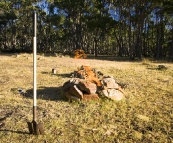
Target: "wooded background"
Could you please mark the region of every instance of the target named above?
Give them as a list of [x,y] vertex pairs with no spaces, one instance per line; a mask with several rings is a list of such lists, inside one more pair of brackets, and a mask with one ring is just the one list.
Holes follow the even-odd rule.
[[165,59],[173,61],[173,0],[36,0],[0,0],[0,52],[32,52],[33,22],[32,16],[35,10],[38,14],[38,21],[37,25],[38,29],[37,36],[37,48],[38,52],[46,52],[68,54],[72,54],[77,49],[83,49],[88,54],[92,54],[96,56],[101,55],[126,56],[132,59],[146,57],[153,57],[157,59]]

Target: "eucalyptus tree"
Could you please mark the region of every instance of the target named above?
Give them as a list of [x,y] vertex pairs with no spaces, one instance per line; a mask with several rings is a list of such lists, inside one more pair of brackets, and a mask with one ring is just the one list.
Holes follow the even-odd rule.
[[33,21],[32,16],[33,18],[33,12],[35,11],[39,11],[39,7],[37,7],[35,1],[33,0],[24,1],[26,0],[19,0],[21,1],[14,2],[15,6],[14,8],[17,12],[17,20],[15,22],[17,34],[17,39],[18,43],[17,45],[21,52],[31,52],[32,50],[32,32],[33,28],[32,30]]
[[90,0],[41,0],[37,1],[33,0],[11,0],[13,1],[5,0],[0,0],[0,49],[13,50],[31,51],[32,31],[32,17],[33,11],[38,11],[38,50],[46,52],[55,51],[73,51],[76,49],[83,49],[88,52],[94,53],[96,57],[101,52],[116,52],[118,56],[128,56],[132,59],[137,58],[141,59],[141,55],[148,56],[153,56],[157,58],[166,57],[173,59],[173,16],[173,2],[169,0]]
[[135,15],[133,16],[134,20],[134,26],[133,24],[135,36],[134,46],[130,48],[135,48],[135,55],[132,55],[131,58],[135,58],[133,57],[136,56],[140,59],[141,59],[142,49],[142,36],[144,24],[144,22],[146,18],[152,9],[150,6],[151,6],[149,2],[147,1],[139,0],[141,1],[137,1],[139,2],[133,5],[134,9],[134,11]]
[[[146,32],[150,32],[148,30],[149,26],[148,22],[151,14],[155,12],[158,8],[160,3],[160,1],[154,0],[131,0],[113,1],[113,0],[109,2],[111,2],[113,6],[114,10],[117,16],[115,16],[115,21],[116,19],[118,23],[118,27],[116,27],[115,32],[115,37],[119,46],[120,47],[118,48],[123,50],[125,45],[128,48],[125,48],[129,53],[130,59],[134,59],[137,56],[140,60],[143,53],[144,55],[145,53]],[[122,53],[120,49],[120,54],[118,55],[122,55]],[[151,19],[153,18],[152,16]]]
[[[79,49],[83,48],[82,47],[83,31],[82,33],[83,27],[83,17],[85,13],[86,2],[83,0],[74,0],[76,1],[70,0],[55,0],[54,2],[54,6],[57,14],[60,15],[56,18],[60,18],[65,23],[61,24],[61,28],[57,27],[62,32],[63,30],[63,35],[66,36],[67,39],[66,40],[67,46],[71,47],[72,50]],[[56,15],[55,13],[54,15]],[[65,20],[64,18],[65,16]]]
[[164,37],[166,38],[164,42],[164,46],[165,48],[163,52],[164,55],[169,59],[173,61],[173,1],[165,0],[164,0],[163,4],[164,8],[163,9],[164,13],[165,29],[165,33]]
[[[142,55],[146,55],[145,50],[146,52],[145,42],[146,36],[149,29],[149,24],[148,22],[150,18],[153,19],[153,17],[151,17],[151,14],[156,11],[157,5],[154,0],[153,1],[147,0],[142,0],[138,1],[138,2],[134,0],[133,2],[132,13],[133,13],[131,17],[132,19],[132,27],[134,30],[134,38],[133,46],[129,47],[133,50],[129,50],[132,51],[136,51],[132,53],[130,51],[130,58],[133,58],[138,57],[140,60]],[[149,40],[151,39],[146,39]]]
[[[97,50],[99,46],[101,38],[101,36],[103,40],[103,37],[110,27],[109,23],[111,18],[110,18],[108,13],[108,9],[106,6],[107,2],[103,0],[81,0],[72,1],[62,0],[55,0],[51,7],[53,13],[50,17],[52,21],[52,24],[58,29],[58,33],[57,36],[60,35],[62,36],[62,40],[66,39],[66,47],[68,47],[68,50],[83,49],[85,49],[86,52],[93,51],[97,57],[98,50]],[[61,24],[57,22],[56,24],[55,21],[61,21]]]
[[[151,39],[149,39],[148,43],[150,43],[152,51],[152,52],[154,55],[154,57],[158,59],[168,57],[168,55],[170,56],[169,50],[171,49],[170,43],[166,41],[171,41],[167,39],[169,38],[168,37],[172,37],[171,34],[168,36],[169,35],[168,33],[171,33],[172,26],[171,27],[171,22],[170,22],[172,18],[171,14],[173,13],[172,8],[173,8],[173,4],[171,1],[167,0],[153,0],[153,4],[154,8],[151,14],[151,16],[148,26],[149,24],[149,27],[150,31],[149,31]],[[169,49],[168,51],[168,47],[169,45]]]
[[9,1],[2,0],[0,3],[0,29],[1,37],[0,35],[1,43],[1,49],[4,50],[9,50],[9,46],[13,48],[15,48],[15,37],[16,33],[15,28],[13,24],[13,21],[17,18],[15,14],[15,11],[12,9],[13,3]]
[[[88,14],[86,17],[87,18],[87,22],[86,23],[89,31],[93,40],[93,51],[95,55],[96,56],[97,56],[99,51],[102,51],[106,50],[102,45],[102,47],[98,45],[101,43],[101,39],[107,39],[105,38],[104,38],[109,32],[111,28],[112,24],[112,18],[111,18],[109,13],[108,12],[108,3],[106,1],[102,0],[99,1],[95,0],[90,0],[92,1],[87,1],[91,3],[90,4]],[[103,40],[102,42],[104,42]],[[107,40],[106,42],[108,42]]]
[[154,14],[154,22],[156,30],[155,35],[156,33],[156,44],[155,53],[155,57],[158,59],[162,57],[163,44],[164,40],[163,42],[164,38],[163,40],[164,34],[164,25],[163,21],[164,17],[163,12],[164,7],[163,6],[163,0],[158,0],[160,1],[155,1],[155,8],[153,12]]
[[39,9],[36,5],[37,2],[33,1],[35,0],[27,0],[29,1],[23,0],[11,0],[13,1],[5,0],[0,0],[1,10],[3,9],[4,10],[3,15],[4,13],[4,18],[0,18],[4,23],[3,26],[1,23],[1,27],[3,27],[2,36],[3,39],[5,39],[0,41],[5,41],[5,47],[8,47],[4,50],[13,51],[20,51],[25,50],[30,51],[31,49],[31,42],[32,18],[33,10],[37,10]]

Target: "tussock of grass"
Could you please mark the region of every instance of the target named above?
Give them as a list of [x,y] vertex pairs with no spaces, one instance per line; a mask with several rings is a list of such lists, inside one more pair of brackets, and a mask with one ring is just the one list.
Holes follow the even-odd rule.
[[[5,120],[5,126],[0,127],[0,142],[13,142],[17,143],[30,142],[80,142],[84,143],[93,142],[131,142],[173,142],[172,130],[171,132],[173,93],[173,65],[169,63],[163,63],[169,68],[166,70],[157,70],[158,63],[152,62],[146,59],[141,62],[125,62],[113,60],[109,61],[105,59],[74,59],[67,57],[60,57],[40,55],[37,56],[37,86],[38,100],[37,117],[38,121],[43,123],[46,131],[45,135],[36,136],[28,134],[27,121],[32,121],[32,70],[32,55],[28,54],[22,54],[18,56],[11,55],[1,56],[0,61],[0,85],[0,118],[4,117],[10,112],[10,116]],[[69,74],[82,65],[88,65],[101,71],[106,75],[114,76],[117,81],[125,85],[125,99],[117,102],[104,98],[99,101],[83,102],[74,102],[70,103],[63,95],[61,87],[63,83],[70,79]],[[26,89],[26,95],[22,96],[17,91],[18,86],[19,87]],[[51,72],[52,68],[57,68],[57,74],[53,75]]]

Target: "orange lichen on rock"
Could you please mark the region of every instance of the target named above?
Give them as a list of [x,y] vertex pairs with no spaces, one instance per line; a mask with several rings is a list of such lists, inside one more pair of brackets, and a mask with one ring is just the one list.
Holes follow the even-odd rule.
[[123,99],[125,94],[121,86],[124,87],[124,85],[119,83],[115,80],[113,76],[103,76],[103,73],[99,71],[98,71],[94,68],[89,67],[91,66],[86,66],[82,65],[77,71],[75,71],[72,73],[71,74],[72,79],[64,83],[63,86],[64,95],[70,100],[74,100],[78,101],[83,100],[89,101],[87,100],[98,100],[100,95],[102,97],[107,97],[113,100],[117,100],[116,101]]
[[79,50],[75,50],[74,54],[75,54],[74,58],[77,59],[83,59],[87,57],[87,56],[84,51],[85,50],[83,50],[77,49]]
[[97,75],[94,69],[89,66],[80,66],[82,67],[77,70],[79,71],[76,71],[78,77],[83,78],[91,82],[96,84],[97,86],[101,86],[101,83],[97,76]]

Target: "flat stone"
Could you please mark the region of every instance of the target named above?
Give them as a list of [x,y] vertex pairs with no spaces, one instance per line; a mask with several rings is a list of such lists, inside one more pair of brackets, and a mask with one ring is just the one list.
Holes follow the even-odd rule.
[[118,90],[114,89],[110,89],[106,90],[108,91],[108,96],[107,97],[112,99],[115,100],[122,100],[122,99],[124,96],[122,92]]
[[81,90],[89,94],[93,94],[96,93],[97,89],[97,88],[96,84],[93,83],[89,81],[82,81],[81,83],[80,81],[78,85]]
[[77,97],[82,99],[83,98],[83,94],[81,90],[75,85],[71,87],[68,92],[73,95]]
[[70,79],[72,80],[68,80],[68,81],[64,83],[62,87],[64,92],[68,92],[72,86],[73,86],[79,83],[79,80],[77,79]]
[[102,90],[102,93],[105,95],[103,96],[108,96],[108,94],[107,90]]
[[120,87],[118,85],[113,78],[103,78],[102,83],[103,85],[106,89],[111,88],[117,89]]

